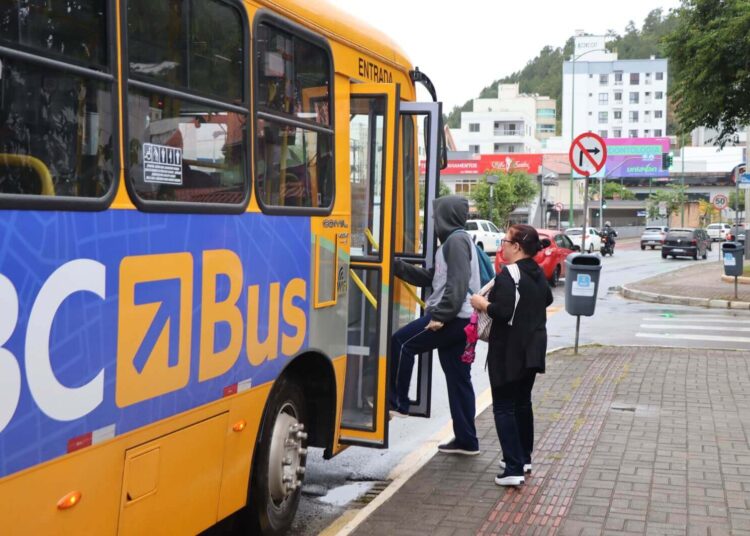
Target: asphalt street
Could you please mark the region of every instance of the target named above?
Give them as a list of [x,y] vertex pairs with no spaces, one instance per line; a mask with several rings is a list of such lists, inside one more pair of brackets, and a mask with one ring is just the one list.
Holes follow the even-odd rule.
[[[642,303],[623,299],[617,291],[620,286],[684,267],[697,261],[661,259],[659,250],[641,251],[637,242],[619,243],[615,256],[603,258],[596,314],[581,319],[580,344],[675,346],[717,348],[748,348],[744,338],[750,337],[750,314],[746,313]],[[433,397],[431,418],[394,419],[390,424],[389,449],[350,448],[330,461],[322,460],[322,450],[310,448],[303,498],[291,534],[300,535],[318,534],[345,511],[360,506],[373,494],[380,490],[404,468],[402,462],[410,453],[435,447],[439,437],[450,433],[450,422],[443,374],[436,362],[433,372]],[[575,337],[575,318],[567,314],[564,307],[564,283],[554,290],[555,300],[548,312],[549,348],[573,346]],[[476,395],[487,399],[488,380],[484,368],[486,346],[480,342],[472,374]],[[718,248],[714,247],[708,259],[701,263],[718,262]]]

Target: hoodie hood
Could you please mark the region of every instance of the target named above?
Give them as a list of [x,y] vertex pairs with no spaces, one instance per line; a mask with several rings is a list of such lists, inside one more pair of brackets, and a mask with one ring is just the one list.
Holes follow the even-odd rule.
[[466,198],[459,196],[452,195],[438,198],[433,201],[434,216],[436,233],[441,243],[444,243],[452,232],[459,229],[463,229],[468,218],[469,208],[469,204]]
[[544,272],[541,268],[533,258],[525,258],[520,260],[516,263],[520,270],[528,275],[535,280],[537,280],[545,278]]

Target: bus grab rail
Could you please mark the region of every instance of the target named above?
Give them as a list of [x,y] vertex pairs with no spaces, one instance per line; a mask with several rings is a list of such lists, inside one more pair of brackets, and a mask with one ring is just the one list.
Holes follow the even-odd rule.
[[363,294],[373,307],[373,308],[377,310],[378,304],[376,299],[369,290],[364,283],[356,274],[353,269],[350,268],[349,272],[351,277],[355,284]]
[[39,178],[41,185],[41,195],[54,196],[55,192],[52,177],[49,170],[44,162],[32,156],[11,154],[0,154],[0,165],[19,166],[26,166],[32,168],[36,173]]
[[414,298],[421,307],[422,309],[426,308],[426,304],[425,303],[418,295],[412,286],[406,282],[402,280],[401,281],[402,285],[406,288],[407,292]]

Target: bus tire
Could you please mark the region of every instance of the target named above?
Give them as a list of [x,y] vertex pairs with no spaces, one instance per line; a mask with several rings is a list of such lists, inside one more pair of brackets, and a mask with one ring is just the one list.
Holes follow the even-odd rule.
[[251,480],[250,497],[250,509],[251,525],[262,535],[278,535],[286,533],[292,524],[300,499],[302,482],[304,478],[307,450],[307,434],[305,430],[306,417],[303,391],[297,384],[282,377],[277,382],[268,404],[258,446]]

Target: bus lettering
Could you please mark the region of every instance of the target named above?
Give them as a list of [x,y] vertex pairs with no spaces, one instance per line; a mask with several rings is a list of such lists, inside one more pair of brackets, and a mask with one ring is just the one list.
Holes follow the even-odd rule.
[[290,281],[284,292],[283,305],[283,316],[286,323],[295,329],[296,333],[292,336],[285,333],[282,336],[282,352],[286,355],[294,355],[300,350],[304,342],[306,331],[306,315],[304,309],[294,304],[295,298],[304,301],[306,294],[306,282],[302,279],[297,278]]
[[260,323],[260,315],[262,310],[260,306],[260,287],[256,285],[248,286],[247,311],[248,318],[247,323],[246,352],[249,363],[255,367],[267,360],[277,359],[278,351],[279,322],[280,288],[279,282],[272,282],[269,288],[268,314],[266,336],[261,342]]
[[3,347],[9,340],[15,329],[18,317],[19,302],[17,293],[9,279],[0,274],[0,302],[4,311],[0,318],[0,432],[2,432],[14,415],[20,399],[21,387],[21,374],[17,359],[11,352]]
[[393,83],[392,73],[388,70],[377,65],[362,58],[359,58],[358,64],[359,70],[359,76],[370,80],[377,83]]
[[[212,250],[203,252],[203,265],[201,315],[201,335],[199,373],[199,381],[205,381],[219,376],[230,370],[237,360],[241,351],[243,331],[242,315],[237,305],[241,292],[243,277],[241,260],[237,254],[229,250]],[[215,347],[217,329],[220,323],[229,326],[229,341],[225,348],[217,351]],[[229,291],[226,299],[219,301],[217,295],[217,282],[220,276],[228,279]]]
[[100,370],[95,377],[80,387],[70,388],[60,383],[52,369],[50,358],[50,336],[54,319],[63,302],[70,296],[78,292],[91,292],[104,300],[105,294],[106,270],[104,264],[88,259],[77,259],[64,264],[49,277],[42,287],[33,305],[29,319],[25,349],[25,359],[27,382],[33,398],[41,410],[51,418],[61,421],[71,421],[83,417],[92,411],[102,402],[104,395],[104,369]]

